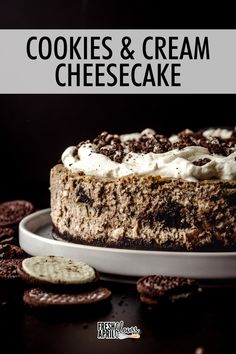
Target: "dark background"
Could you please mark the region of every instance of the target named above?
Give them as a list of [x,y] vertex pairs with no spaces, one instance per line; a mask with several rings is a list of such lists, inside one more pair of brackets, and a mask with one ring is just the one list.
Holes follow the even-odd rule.
[[[30,199],[40,207],[45,207],[49,205],[49,170],[57,161],[66,147],[70,145],[77,144],[80,140],[92,137],[104,130],[121,133],[141,130],[146,127],[151,127],[162,133],[171,133],[187,128],[197,129],[208,126],[235,126],[235,95],[0,95],[0,154],[1,158],[0,187],[0,200],[20,198]],[[175,2],[174,5],[165,1],[90,1],[86,0],[66,1],[59,0],[55,1],[29,1],[10,0],[1,2],[0,23],[1,29],[52,28],[163,28],[206,28],[235,28],[235,18],[233,8],[225,2],[219,6],[199,2]]]
[[[197,129],[208,126],[235,126],[235,95],[32,95],[0,95],[0,201],[6,199],[25,198],[31,200],[40,208],[49,206],[49,170],[55,164],[66,147],[79,141],[93,136],[104,130],[115,132],[126,132],[137,131],[147,127],[152,127],[161,132],[172,133],[187,127]],[[235,288],[205,288],[200,306],[192,306],[186,310],[155,312],[145,311],[141,307],[135,290],[124,284],[104,284],[113,291],[112,308],[102,315],[91,310],[82,317],[81,313],[63,317],[60,312],[43,316],[21,308],[0,309],[0,327],[1,353],[82,353],[142,353],[146,352],[172,354],[194,354],[197,347],[204,348],[203,354],[235,354]],[[235,13],[232,2],[223,2],[179,1],[173,3],[167,1],[89,0],[0,0],[0,29],[69,28],[158,28],[162,29],[181,28],[198,29],[235,28]],[[126,325],[136,325],[143,331],[140,342],[128,341],[96,341],[96,324],[97,320],[124,320]]]

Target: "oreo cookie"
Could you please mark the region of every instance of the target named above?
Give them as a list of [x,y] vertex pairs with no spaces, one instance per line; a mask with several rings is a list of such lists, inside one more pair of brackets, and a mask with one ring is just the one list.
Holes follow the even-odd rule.
[[141,302],[146,304],[150,306],[155,306],[161,303],[169,302],[173,303],[180,300],[185,300],[191,297],[201,291],[196,281],[188,278],[172,277],[154,275],[150,275],[142,278],[138,280],[137,285],[137,290],[140,295]]
[[78,293],[62,292],[47,291],[39,288],[33,288],[25,291],[23,296],[23,300],[25,304],[33,308],[66,308],[83,307],[87,305],[93,305],[102,303],[110,301],[111,296],[111,292],[106,288],[100,288],[90,291]]
[[22,200],[13,200],[15,201],[11,201],[0,203],[0,227],[4,227],[11,226],[18,224],[23,218],[32,212],[34,208],[32,204],[28,201]]
[[24,281],[31,285],[56,289],[70,288],[71,289],[82,289],[96,284],[99,278],[98,272],[86,263],[79,261],[57,256],[36,256],[24,259],[17,269],[18,273]]
[[14,238],[15,232],[16,231],[12,228],[6,227],[0,227],[0,244],[6,244],[4,243],[13,244],[16,242],[15,236]]
[[9,244],[1,244],[0,247],[0,259],[22,259],[27,257],[27,254],[19,247],[15,245]]
[[4,259],[0,260],[0,285],[8,283],[18,282],[20,281],[20,277],[17,271],[17,267],[21,264],[21,260],[19,259]]

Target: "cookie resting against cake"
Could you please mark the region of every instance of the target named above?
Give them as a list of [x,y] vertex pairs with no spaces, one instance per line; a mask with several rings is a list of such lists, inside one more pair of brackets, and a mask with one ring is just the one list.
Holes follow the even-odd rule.
[[66,149],[62,155],[62,162],[51,169],[51,214],[54,238],[87,245],[136,249],[182,251],[199,251],[236,250],[236,130],[210,129],[195,133],[187,129],[177,135],[163,136],[150,129],[145,129],[143,132],[123,135],[110,134],[105,132],[101,134],[92,141],[88,140]]

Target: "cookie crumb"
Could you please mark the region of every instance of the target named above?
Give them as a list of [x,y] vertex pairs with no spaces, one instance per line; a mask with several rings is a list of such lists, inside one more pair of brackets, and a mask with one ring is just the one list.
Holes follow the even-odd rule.
[[122,306],[124,304],[124,300],[122,299],[118,302],[118,306]]

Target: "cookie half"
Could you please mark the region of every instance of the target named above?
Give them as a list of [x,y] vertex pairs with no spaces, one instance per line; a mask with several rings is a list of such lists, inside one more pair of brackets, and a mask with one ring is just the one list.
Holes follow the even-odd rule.
[[94,304],[103,303],[110,300],[111,296],[111,292],[106,288],[99,288],[92,291],[78,293],[60,292],[59,293],[55,292],[49,292],[45,290],[38,288],[32,288],[34,289],[29,289],[24,292],[23,299],[24,303],[31,307],[40,308],[45,307],[43,308],[56,307],[69,307],[89,305]]
[[28,201],[22,200],[13,200],[15,201],[10,201],[2,203],[0,203],[0,225],[1,227],[12,226],[17,224],[26,216],[32,212],[34,208],[32,204]]
[[138,280],[137,285],[137,290],[140,294],[140,300],[144,303],[150,305],[156,305],[161,302],[168,301],[174,302],[181,299],[185,299],[196,293],[200,290],[196,281],[192,279],[177,277],[171,277],[154,275],[150,275],[142,278]]
[[83,262],[62,257],[56,256],[37,256],[24,259],[17,269],[18,273],[21,277],[24,280],[28,283],[35,286],[46,287],[81,287],[85,287],[89,285],[94,285],[99,278],[98,272],[93,268],[87,264]]

